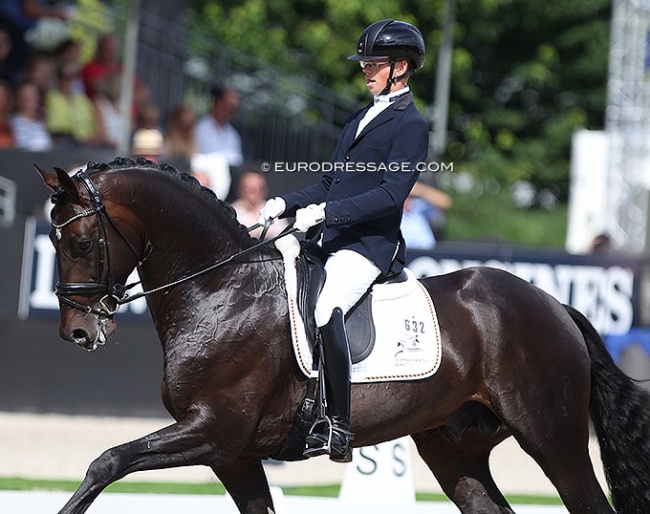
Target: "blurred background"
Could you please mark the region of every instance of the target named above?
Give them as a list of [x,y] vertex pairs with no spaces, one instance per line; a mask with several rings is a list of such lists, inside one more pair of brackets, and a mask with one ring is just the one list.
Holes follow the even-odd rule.
[[[48,240],[48,192],[31,165],[76,169],[89,161],[107,162],[118,156],[146,157],[194,174],[227,202],[244,198],[243,176],[272,164],[248,205],[320,179],[317,172],[296,172],[295,163],[326,162],[347,117],[370,100],[358,65],[347,60],[365,26],[381,18],[394,18],[413,23],[421,30],[428,48],[425,65],[408,84],[431,130],[428,170],[420,180],[444,197],[424,195],[425,229],[432,233],[426,245],[409,244],[409,264],[420,276],[441,273],[481,263],[508,269],[584,312],[599,329],[619,366],[637,378],[650,378],[648,219],[650,190],[650,3],[627,0],[588,0],[531,2],[524,0],[430,0],[336,1],[85,0],[69,1],[3,0],[0,6],[0,260],[3,266],[0,294],[0,412],[12,412],[165,417],[158,397],[162,356],[144,305],[134,304],[116,317],[120,327],[112,342],[90,354],[58,340],[54,255]],[[200,148],[199,125],[211,116],[240,136],[237,158],[226,158],[219,150]]]

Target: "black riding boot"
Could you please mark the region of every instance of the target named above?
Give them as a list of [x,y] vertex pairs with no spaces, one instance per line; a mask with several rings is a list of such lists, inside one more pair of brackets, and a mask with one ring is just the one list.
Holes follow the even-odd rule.
[[350,354],[342,309],[336,308],[333,312],[330,321],[320,329],[325,371],[324,375],[327,400],[327,416],[316,421],[306,439],[306,448],[303,454],[308,457],[329,454],[331,460],[339,462],[350,462],[352,458],[352,448],[351,444],[352,436],[349,425],[350,407]]

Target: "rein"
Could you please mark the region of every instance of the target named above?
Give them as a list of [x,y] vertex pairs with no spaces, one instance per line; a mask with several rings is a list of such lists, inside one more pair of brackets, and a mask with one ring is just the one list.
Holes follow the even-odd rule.
[[[236,253],[223,260],[216,263],[204,269],[165,285],[154,288],[150,290],[140,292],[132,296],[128,296],[128,291],[124,297],[118,301],[119,305],[125,304],[140,298],[180,284],[194,279],[213,270],[225,265],[229,264],[234,260],[238,258],[262,247],[268,245],[285,236],[294,233],[298,229],[291,227],[287,227],[281,232],[272,238],[260,242]],[[259,227],[259,225],[254,225],[246,230],[250,231]],[[133,287],[139,283],[139,282],[126,286],[127,290]]]
[[[154,293],[171,288],[194,279],[216,269],[231,263],[240,257],[272,243],[284,236],[294,233],[298,229],[291,227],[287,227],[281,232],[268,240],[264,240],[264,236],[273,220],[269,220],[264,224],[264,228],[260,242],[242,250],[204,269],[164,285],[129,296],[128,291],[141,282],[136,282],[128,285],[120,284],[113,281],[111,273],[110,253],[107,248],[108,234],[104,216],[138,260],[136,267],[141,266],[147,259],[151,253],[152,247],[150,243],[146,245],[142,259],[134,247],[115,223],[107,212],[100,193],[86,172],[81,170],[74,177],[84,184],[93,201],[93,208],[84,211],[59,224],[52,222],[57,239],[61,239],[61,229],[79,219],[94,215],[98,216],[99,224],[98,230],[99,234],[98,244],[100,255],[99,263],[100,269],[99,277],[103,276],[106,261],[107,275],[106,283],[84,283],[56,282],[56,294],[63,303],[88,313],[110,318],[119,310],[120,306]],[[72,300],[67,296],[90,296],[106,293],[99,301],[99,309]],[[259,223],[247,228],[249,232],[260,227]],[[113,303],[116,307],[110,307],[109,302]]]

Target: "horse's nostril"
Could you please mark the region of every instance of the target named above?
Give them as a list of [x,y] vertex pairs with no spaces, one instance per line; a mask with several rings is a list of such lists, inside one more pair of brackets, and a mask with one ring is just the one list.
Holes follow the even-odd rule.
[[88,339],[88,333],[83,329],[75,329],[72,333],[71,335],[73,340],[76,341],[84,341]]

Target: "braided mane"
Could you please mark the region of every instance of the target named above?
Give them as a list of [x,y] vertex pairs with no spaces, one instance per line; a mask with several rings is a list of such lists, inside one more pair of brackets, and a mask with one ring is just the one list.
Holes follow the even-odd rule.
[[198,195],[203,195],[214,202],[218,209],[222,211],[226,220],[233,225],[235,232],[240,234],[244,241],[252,244],[253,240],[248,233],[245,227],[238,222],[236,212],[233,207],[218,198],[214,192],[210,189],[202,186],[198,180],[190,174],[181,172],[171,165],[164,163],[157,163],[144,158],[131,159],[131,158],[118,157],[108,163],[98,163],[91,161],[87,162],[86,171],[90,177],[95,173],[134,169],[165,173],[173,177],[187,185],[193,191]]

